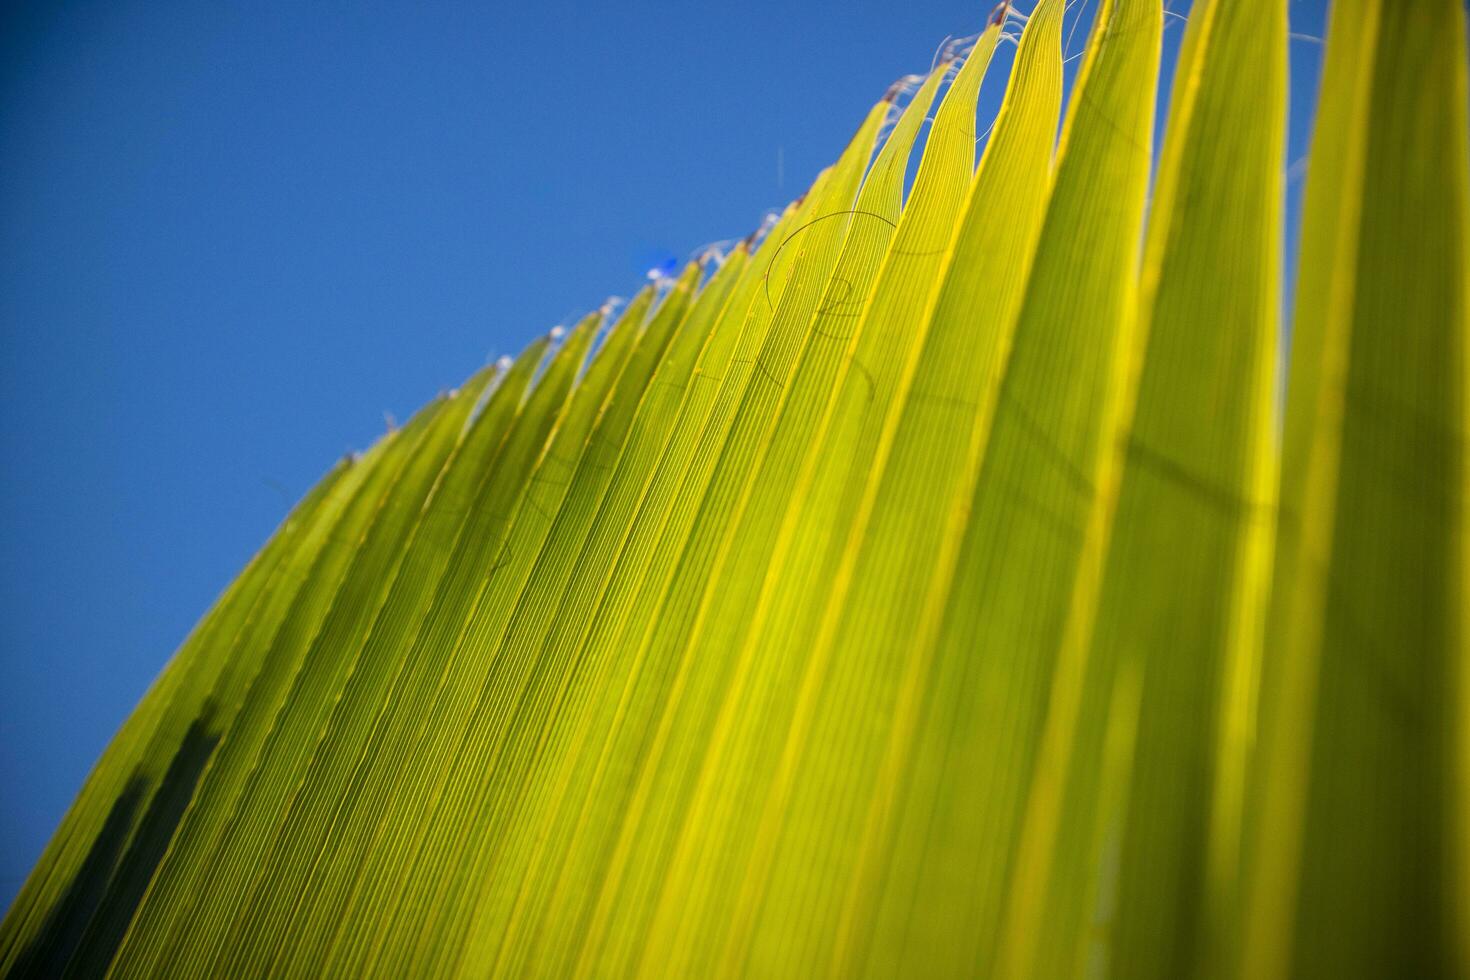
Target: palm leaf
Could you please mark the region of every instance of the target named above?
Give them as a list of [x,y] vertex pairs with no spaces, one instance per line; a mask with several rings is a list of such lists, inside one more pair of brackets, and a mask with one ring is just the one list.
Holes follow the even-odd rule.
[[[878,102],[804,196],[726,254],[711,252],[637,295],[615,322],[606,308],[491,367],[326,475],[207,613],[107,748],[0,927],[0,971],[8,975],[537,975],[1428,976],[1470,971],[1470,534],[1470,150],[1464,10],[1456,0],[1339,0],[1332,9],[1289,331],[1280,321],[1288,30],[1285,0],[1197,0],[1189,15],[1152,189],[1149,182],[1164,11],[1159,0],[1102,0],[1072,89],[1063,90],[1063,0],[1040,0],[1025,18],[1009,10]],[[1000,114],[982,131],[975,110],[984,77],[1009,70]],[[912,189],[904,178],[931,113]]]

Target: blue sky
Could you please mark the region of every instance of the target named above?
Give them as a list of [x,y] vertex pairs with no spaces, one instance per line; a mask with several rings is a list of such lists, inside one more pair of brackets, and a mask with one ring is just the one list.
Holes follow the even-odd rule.
[[[926,69],[944,37],[980,30],[991,4],[940,0],[654,4],[430,2],[51,2],[9,2],[0,16],[0,575],[0,904],[8,904],[96,757],[186,632],[297,500],[341,453],[367,445],[383,431],[385,412],[401,418],[490,359],[615,295],[631,295],[649,265],[752,230],[766,209],[781,207],[839,152],[868,107],[897,76]],[[1304,155],[1321,47],[1294,40],[1292,162]],[[1321,36],[1324,0],[1290,0],[1294,31]],[[983,112],[993,113],[1001,86],[990,84]],[[1168,27],[1170,58],[1183,25]]]

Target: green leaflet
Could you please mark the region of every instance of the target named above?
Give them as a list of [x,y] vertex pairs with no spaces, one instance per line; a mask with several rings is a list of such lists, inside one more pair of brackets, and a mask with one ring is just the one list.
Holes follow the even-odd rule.
[[863,310],[853,345],[813,441],[786,512],[770,570],[746,640],[749,645],[765,644],[768,633],[783,637],[779,642],[799,650],[814,640],[821,611],[820,601],[804,601],[804,596],[827,593],[893,401],[893,392],[906,351],[917,348],[916,328],[934,283],[924,275],[939,270],[952,233],[949,223],[962,198],[974,157],[974,99],[1000,29],[992,27],[980,37],[961,71],[964,86],[957,80],[937,116],[910,199]]
[[[1470,153],[1464,11],[1457,0],[1337,0],[1307,192],[1287,400],[1277,403],[1287,2],[1197,0],[1190,11],[1154,188],[1148,183],[1163,11],[1161,0],[1102,0],[1058,143],[1065,0],[1039,0],[1026,17],[1002,7],[956,74],[949,50],[896,120],[890,93],[803,197],[728,254],[641,291],[603,338],[604,308],[435,402],[314,489],[185,642],[98,764],[0,929],[3,975],[1074,976],[1447,976],[1470,969],[1470,671],[1467,658],[1470,380]],[[1011,24],[1024,23],[1002,107],[974,172],[976,91]],[[904,169],[931,112],[933,125],[906,206]]]
[[[763,456],[744,483],[743,496],[724,533],[690,643],[713,659],[738,650],[803,456],[831,398],[836,378],[854,340],[863,305],[901,213],[904,169],[922,121],[947,70],[946,65],[925,78],[888,137],[863,184],[826,295],[815,311]],[[601,902],[621,913],[616,924],[605,928],[619,939],[618,955],[634,957],[647,934],[649,945],[641,961],[676,974],[697,969],[691,958],[714,953],[688,940],[702,931],[688,924],[720,921],[723,892],[710,886],[722,880],[725,868],[744,855],[742,827],[728,820],[735,808],[712,806],[712,780],[736,779],[747,770],[719,752],[729,744],[718,740],[744,705],[739,681],[754,667],[745,655],[739,663],[730,664],[731,682],[717,718],[713,711],[690,719],[709,730],[671,733],[665,740],[698,760],[699,738],[711,738],[710,749],[697,770],[681,759],[676,771],[700,786],[668,780],[686,808],[682,821],[668,819],[664,833],[633,836],[640,853],[620,859],[640,870],[642,891],[613,903],[620,890],[605,886]],[[625,824],[625,838],[636,823]]]
[[950,908],[972,909],[976,881],[971,857],[989,848],[973,815],[986,785],[969,779],[975,760],[953,751],[954,719],[973,710],[961,676],[972,655],[936,662],[932,658],[973,488],[995,406],[995,398],[1049,197],[1052,155],[1062,94],[1061,35],[1063,3],[1038,4],[1029,17],[1005,101],[976,174],[918,358],[901,384],[902,412],[886,436],[891,448],[880,478],[869,482],[866,531],[848,542],[848,592],[831,600],[842,605],[832,644],[863,673],[851,698],[883,722],[872,725],[878,736],[864,754],[849,753],[865,808],[857,868],[849,884],[834,970],[846,973],[866,962],[876,973],[970,973],[993,939],[981,922],[995,918],[986,910],[965,917],[940,914]]
[[1334,6],[1304,216],[1297,322],[1286,414],[1281,531],[1271,607],[1253,876],[1243,976],[1455,976],[1470,969],[1470,864],[1467,860],[1467,649],[1467,413],[1470,409],[1467,286],[1470,181],[1464,9],[1452,0],[1369,2]]
[[[1135,752],[1116,811],[1097,816],[1110,827],[1086,862],[1118,861],[1117,897],[1098,893],[1096,903],[1116,903],[1116,920],[1090,924],[1095,951],[1136,977],[1167,977],[1229,956],[1233,943],[1209,936],[1233,903],[1245,774],[1255,710],[1253,692],[1260,663],[1274,521],[1276,468],[1274,408],[1286,98],[1286,11],[1273,0],[1216,0],[1194,7],[1178,73],[1149,224],[1141,286],[1139,341],[1143,358],[1133,419],[1124,425],[1115,450],[1122,474],[1108,529],[1091,546],[1107,548],[1091,637],[1091,671],[1072,768],[1105,770],[1093,761],[1114,696],[1109,670],[1142,678]],[[1069,819],[1079,822],[1091,808],[1078,795],[1070,805]],[[1204,165],[1224,158],[1229,167]]]
[[[1078,832],[1077,824],[1061,825],[1055,782],[1067,773],[1063,758],[1049,758],[1053,727],[1065,726],[1070,676],[1057,655],[1083,550],[1084,530],[1105,451],[1111,442],[1110,407],[1122,394],[1135,323],[1137,244],[1141,231],[1159,50],[1160,8],[1149,0],[1118,0],[1101,6],[1072,96],[1058,156],[1056,179],[999,392],[940,636],[940,662],[968,656],[964,685],[980,692],[976,706],[960,720],[956,740],[974,761],[986,792],[973,796],[984,834],[1002,843],[996,851],[976,854],[980,909],[1001,920],[995,948],[982,951],[1000,975],[1071,976],[1081,895],[1092,879],[1074,874],[1070,860],[1052,861],[1057,831]],[[1036,967],[1037,952],[1057,960]]]

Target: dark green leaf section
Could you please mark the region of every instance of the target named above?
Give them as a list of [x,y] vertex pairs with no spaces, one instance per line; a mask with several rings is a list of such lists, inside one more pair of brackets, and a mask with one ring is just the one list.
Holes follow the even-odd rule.
[[[1160,0],[1101,0],[1072,90],[1063,91],[1064,0],[1038,0],[1024,16],[1003,4],[976,36],[946,45],[930,74],[897,83],[805,195],[742,242],[643,289],[614,321],[605,308],[481,372],[327,474],[203,618],[104,753],[0,927],[0,976],[612,976],[1321,977],[1448,976],[1470,973],[1470,472],[1470,150],[1464,10],[1460,0],[1338,0],[1333,7],[1306,196],[1290,359],[1284,358],[1280,306],[1288,13],[1287,0],[1196,0],[1189,11],[1160,154],[1151,145],[1166,10]],[[975,118],[985,75],[1010,74],[997,118]]]
[[1470,225],[1466,26],[1463,5],[1452,0],[1382,1],[1335,6],[1305,206],[1297,322],[1286,410],[1282,512],[1263,695],[1263,731],[1246,969],[1258,976],[1461,976],[1470,970],[1470,737],[1470,658],[1466,448],[1470,427],[1470,311],[1467,307]]

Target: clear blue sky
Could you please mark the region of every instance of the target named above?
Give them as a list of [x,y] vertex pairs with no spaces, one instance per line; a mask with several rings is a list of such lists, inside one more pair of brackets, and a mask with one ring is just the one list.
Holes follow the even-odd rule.
[[[782,206],[838,153],[873,100],[899,75],[926,69],[944,36],[980,30],[992,5],[954,0],[694,3],[450,2],[14,2],[0,12],[0,673],[0,907],[7,905],[102,748],[195,621],[298,499],[342,452],[366,446],[384,429],[384,411],[401,418],[487,361],[614,294],[631,295],[650,264],[753,229],[765,209]],[[1293,161],[1303,155],[1320,47],[1293,41]],[[1293,30],[1320,36],[1323,0],[1292,0]]]

